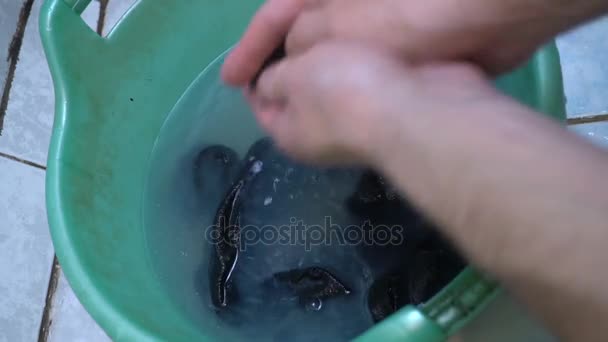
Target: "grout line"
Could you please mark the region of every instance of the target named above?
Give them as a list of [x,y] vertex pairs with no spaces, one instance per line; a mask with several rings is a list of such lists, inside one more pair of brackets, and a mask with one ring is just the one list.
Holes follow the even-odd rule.
[[14,33],[10,44],[8,48],[8,53],[7,62],[9,62],[9,68],[7,73],[3,90],[0,99],[0,134],[1,136],[8,104],[10,92],[15,74],[17,64],[25,30],[31,11],[34,0],[25,0],[21,9],[15,33]]
[[51,312],[53,304],[54,297],[57,289],[61,268],[55,255],[53,259],[53,262],[47,292],[44,310],[43,313],[39,330],[38,342],[46,342],[48,338],[50,329],[52,322]]
[[34,167],[39,169],[46,170],[46,167],[42,165],[26,160],[20,158],[1,152],[0,153],[0,157],[2,157],[21,163]]
[[107,7],[110,0],[98,0],[99,2],[99,13],[96,30],[98,34],[102,37],[103,37],[103,32],[107,10]]
[[574,125],[586,124],[590,123],[603,122],[608,121],[608,114],[590,114],[592,115],[587,115],[579,116],[567,119],[567,124],[571,126]]

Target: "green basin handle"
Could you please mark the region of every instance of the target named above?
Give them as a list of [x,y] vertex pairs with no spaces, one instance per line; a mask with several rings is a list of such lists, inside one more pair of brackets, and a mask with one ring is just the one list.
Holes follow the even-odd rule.
[[389,342],[417,341],[430,342],[438,342],[446,340],[446,334],[441,327],[426,316],[417,308],[413,306],[407,306],[394,314],[388,317],[352,341],[357,342],[374,342],[378,341]]
[[63,0],[66,4],[67,5],[74,10],[76,14],[81,15],[89,4],[93,1],[91,0]]
[[403,308],[374,326],[353,341],[360,342],[370,342],[379,340],[400,342],[409,341],[439,342],[445,340],[478,315],[483,309],[501,291],[497,283],[493,280],[469,266],[462,272],[446,287],[427,302],[418,306],[407,306]]

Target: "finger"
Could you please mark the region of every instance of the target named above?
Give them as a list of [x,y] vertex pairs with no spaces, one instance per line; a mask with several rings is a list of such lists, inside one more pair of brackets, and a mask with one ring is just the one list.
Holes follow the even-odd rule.
[[255,91],[256,96],[263,102],[271,102],[284,104],[287,100],[288,93],[287,92],[287,79],[289,70],[288,69],[289,60],[284,60],[269,67],[261,75]]
[[333,0],[305,0],[304,9],[311,9],[325,5],[327,3]]
[[267,56],[269,56],[275,48],[281,44],[285,38],[297,15],[306,4],[306,0],[269,0],[263,5],[255,15],[239,43],[227,57],[222,68],[222,77],[225,82],[231,85],[240,86],[245,85],[256,73],[262,65]]
[[286,39],[286,49],[289,54],[293,54],[300,53],[315,45],[316,43],[325,39],[329,38],[330,34],[328,17],[324,7],[317,6],[313,9],[305,11],[297,17]]
[[256,119],[261,128],[273,137],[273,135],[276,129],[275,128],[277,119],[284,114],[284,106],[277,105],[266,103],[257,98],[253,99],[252,104]]
[[281,111],[279,112],[275,112],[268,124],[264,126],[266,131],[272,138],[275,142],[278,148],[285,153],[291,155],[297,154],[297,142],[298,140],[297,133],[294,122],[293,123],[294,118],[288,111]]
[[254,111],[256,119],[261,128],[273,139],[279,148],[287,152],[291,152],[295,135],[291,132],[293,124],[290,122],[291,118],[284,105],[263,102],[258,97],[254,102]]

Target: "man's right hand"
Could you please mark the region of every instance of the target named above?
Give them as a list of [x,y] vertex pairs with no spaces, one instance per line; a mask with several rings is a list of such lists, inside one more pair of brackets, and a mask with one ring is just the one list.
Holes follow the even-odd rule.
[[238,45],[228,57],[222,71],[224,81],[233,86],[245,86],[259,69],[264,61],[281,42],[286,38],[288,57],[301,54],[317,43],[327,40],[353,40],[390,49],[410,62],[427,62],[431,60],[464,60],[474,62],[491,74],[507,71],[527,59],[535,49],[556,34],[590,18],[601,14],[608,6],[603,0],[442,0],[268,0],[256,14]]

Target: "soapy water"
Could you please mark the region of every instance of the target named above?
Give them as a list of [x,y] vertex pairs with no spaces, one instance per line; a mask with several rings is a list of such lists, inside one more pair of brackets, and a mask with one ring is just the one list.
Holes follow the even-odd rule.
[[[289,338],[298,341],[322,339],[348,340],[363,332],[377,320],[370,308],[370,300],[382,300],[369,296],[369,291],[375,281],[389,272],[405,268],[414,251],[409,245],[416,246],[429,235],[424,221],[402,204],[392,212],[386,212],[386,206],[395,200],[384,201],[380,212],[373,205],[378,199],[364,170],[344,169],[317,169],[293,162],[271,147],[267,147],[262,155],[257,154],[261,146],[270,145],[263,139],[244,158],[246,181],[239,189],[238,224],[240,238],[231,259],[234,263],[224,267],[229,278],[227,295],[223,295],[221,308],[214,301],[214,285],[226,282],[212,271],[218,262],[217,240],[212,239],[210,232],[217,231],[216,218],[222,199],[234,184],[238,185],[239,163],[233,151],[223,146],[207,147],[195,160],[191,183],[199,198],[208,205],[198,210],[205,213],[207,223],[194,228],[205,231],[204,238],[199,240],[199,248],[203,252],[195,274],[193,287],[199,295],[199,309],[242,334],[259,336],[263,340],[282,340]],[[349,288],[336,295],[303,297],[276,277],[308,268],[321,268],[339,279],[339,285]],[[373,233],[380,225],[388,228],[381,239]],[[232,207],[236,201],[231,196],[228,203]]]
[[[222,321],[244,333],[260,336],[263,331],[264,340],[313,340],[317,339],[348,340],[358,335],[374,323],[368,308],[368,290],[375,279],[389,270],[399,268],[409,252],[407,245],[410,238],[415,239],[416,227],[404,227],[396,225],[403,219],[395,216],[382,246],[375,245],[373,233],[365,240],[364,233],[373,229],[379,219],[388,218],[352,213],[347,203],[355,197],[364,171],[348,169],[318,169],[299,164],[285,157],[266,140],[258,141],[243,159],[246,173],[253,165],[259,167],[254,177],[248,172],[248,183],[244,186],[239,206],[239,225],[241,237],[235,266],[230,271],[230,285],[226,306],[213,310]],[[302,298],[288,286],[277,280],[277,276],[312,267],[322,267],[348,289],[335,296]],[[217,198],[216,187],[221,183],[211,173],[218,171],[217,158],[202,158],[198,155],[195,178],[200,177],[199,184],[207,185],[208,192],[201,188],[201,197]],[[208,265],[202,263],[198,272],[199,282],[210,282],[212,288],[216,283],[215,274],[210,275]],[[220,159],[224,174],[237,174],[232,158],[229,163],[223,163],[224,157]],[[214,147],[219,155],[232,156],[224,147]],[[208,249],[213,250],[214,243],[206,233]],[[217,262],[215,252],[208,256],[211,265]],[[224,183],[224,192],[229,192],[230,183]],[[371,221],[368,228],[363,224],[363,220]],[[205,181],[206,176],[212,184]]]
[[[373,325],[375,320],[369,305],[369,291],[374,282],[390,273],[404,270],[415,252],[414,247],[428,235],[428,224],[401,202],[390,201],[390,205],[374,205],[375,196],[394,197],[394,192],[378,195],[365,170],[351,169],[317,169],[294,162],[273,148],[255,157],[262,161],[262,168],[249,185],[240,205],[240,234],[238,259],[231,271],[226,307],[219,309],[213,305],[211,270],[215,241],[212,234],[218,209],[243,166],[252,157],[249,148],[263,136],[246,105],[236,91],[219,86],[215,76],[211,82],[203,76],[189,89],[198,96],[184,96],[164,125],[151,157],[149,177],[146,181],[143,217],[150,261],[163,288],[192,326],[210,336],[224,340],[288,340],[299,341],[332,340],[341,341],[353,338]],[[290,288],[276,279],[276,273],[321,266],[349,288],[349,293],[326,298],[308,298],[304,301]],[[225,164],[199,163],[200,152],[207,147],[222,145],[228,157]]]

